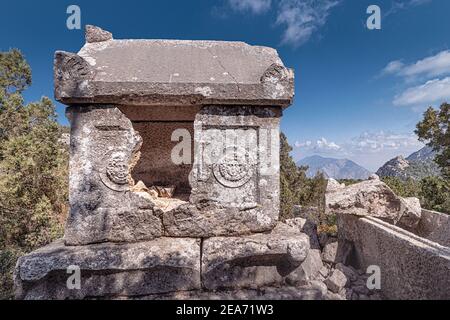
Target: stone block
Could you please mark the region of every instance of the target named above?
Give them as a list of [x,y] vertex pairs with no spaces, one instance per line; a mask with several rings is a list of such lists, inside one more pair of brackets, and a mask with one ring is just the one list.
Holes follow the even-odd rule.
[[289,219],[284,222],[290,226],[298,228],[300,231],[308,235],[309,236],[310,244],[311,248],[320,250],[321,248],[319,240],[317,228],[317,224],[312,220],[308,218],[302,218],[298,217],[300,218]]
[[275,300],[322,300],[327,290],[325,285],[325,293],[322,293],[321,288],[316,285],[312,285],[308,286],[296,287],[291,286],[275,287],[267,287],[259,289],[229,289],[218,291],[194,290],[196,291],[182,291],[173,293],[153,295],[137,298],[144,300],[223,300],[227,301],[232,300],[264,300],[268,301]]
[[293,272],[295,272],[307,256],[309,249],[308,237],[294,229],[280,223],[271,233],[264,233],[243,237],[217,237],[204,240],[202,248],[202,279],[204,288],[211,290],[226,288],[256,288],[284,283],[285,278]]
[[189,178],[191,189],[190,203],[165,213],[163,219],[166,236],[197,236],[201,237],[242,235],[271,230],[277,223],[279,211],[279,120],[282,109],[270,107],[237,107],[205,106],[196,116],[194,123],[194,161]]
[[450,247],[450,215],[433,211],[422,209],[422,213],[420,222],[417,229],[417,234],[420,236],[440,244],[444,246]]
[[[77,54],[60,51],[55,52],[55,98],[65,104],[92,103],[110,103],[128,105],[154,106],[163,104],[188,106],[208,105],[213,103],[229,105],[233,104],[287,106],[291,103],[294,95],[294,72],[284,66],[275,49],[261,46],[251,46],[242,42],[217,41],[163,40],[115,40],[111,33],[94,26],[86,26],[86,43]],[[131,55],[133,59],[125,59]]]
[[[104,297],[137,296],[187,290],[200,289],[200,240],[188,239],[158,238],[157,240],[128,244],[117,244],[109,243],[78,246],[65,246],[61,240],[55,242],[22,257],[18,260],[15,273],[16,299],[75,299]],[[67,282],[70,276],[67,271],[70,266],[79,267],[81,280],[79,289],[68,289]]]
[[275,219],[271,219],[265,216],[258,207],[256,208],[242,211],[237,208],[224,207],[216,203],[195,204],[185,203],[169,211],[163,213],[163,223],[166,236],[183,237],[202,237],[229,236],[248,235],[252,233],[265,231],[273,229],[277,222]]
[[112,241],[136,241],[149,240],[163,235],[161,215],[153,210],[154,204],[151,200],[131,191],[134,183],[131,173],[139,158],[142,139],[134,129],[131,123],[118,108],[111,106],[72,106],[67,108],[67,115],[71,123],[70,148],[70,162],[69,193],[70,213],[66,225],[65,240],[67,245],[76,245]]

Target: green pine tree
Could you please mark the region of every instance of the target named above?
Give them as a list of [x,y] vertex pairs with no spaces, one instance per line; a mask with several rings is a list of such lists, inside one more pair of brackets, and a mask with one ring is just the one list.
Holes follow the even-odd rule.
[[0,52],[0,271],[0,297],[8,297],[11,293],[11,273],[17,256],[46,244],[63,234],[63,227],[68,208],[68,171],[68,150],[61,140],[63,129],[57,122],[55,108],[50,99],[44,97],[38,102],[25,104],[22,93],[31,83],[31,69],[19,50],[14,49],[7,52]]

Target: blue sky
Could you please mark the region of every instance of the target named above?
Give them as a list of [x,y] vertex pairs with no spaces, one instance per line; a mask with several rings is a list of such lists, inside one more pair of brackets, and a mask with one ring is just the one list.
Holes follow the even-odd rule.
[[[285,112],[281,127],[294,147],[293,156],[297,159],[313,154],[351,159],[371,170],[375,170],[387,160],[399,154],[407,155],[421,147],[413,132],[416,123],[420,120],[422,112],[430,105],[436,106],[450,98],[450,0],[245,0],[137,1],[4,1],[0,24],[0,51],[15,47],[24,53],[33,70],[33,84],[25,95],[27,101],[36,100],[45,95],[53,98],[52,62],[54,50],[77,52],[84,43],[84,31],[66,29],[66,8],[72,4],[80,5],[82,25],[94,24],[112,32],[115,38],[197,39],[245,41],[250,44],[271,46],[277,49],[286,66],[293,68],[296,74],[296,95],[294,104]],[[381,8],[382,18],[381,30],[366,29],[367,7],[375,3]],[[57,104],[60,122],[66,124],[63,105]]]

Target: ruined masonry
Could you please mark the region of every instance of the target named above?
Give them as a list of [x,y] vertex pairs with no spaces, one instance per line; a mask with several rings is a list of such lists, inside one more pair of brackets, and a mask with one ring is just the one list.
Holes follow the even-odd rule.
[[[64,238],[19,259],[15,273],[16,297],[20,299],[44,299],[138,297],[189,292],[205,293],[219,290],[282,287],[288,282],[292,284],[305,275],[302,266],[310,251],[309,238],[297,228],[279,222],[279,123],[283,110],[291,104],[294,93],[293,71],[285,67],[274,49],[237,42],[161,40],[113,40],[111,33],[94,26],[86,26],[86,45],[77,54],[59,51],[55,53],[54,75],[56,99],[67,105],[67,115],[71,123],[70,152],[70,210]],[[69,289],[67,283],[69,266],[79,267],[81,276],[81,289]],[[177,150],[183,141],[185,149]]]

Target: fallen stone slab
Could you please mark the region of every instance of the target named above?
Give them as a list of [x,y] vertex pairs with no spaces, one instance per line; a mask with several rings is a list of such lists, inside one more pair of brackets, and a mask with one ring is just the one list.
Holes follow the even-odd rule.
[[[403,229],[372,217],[358,217],[350,215],[338,215],[339,236],[354,243],[356,260],[360,262],[362,270],[366,270],[370,266],[378,266],[380,271],[380,294],[388,299],[417,299],[446,300],[450,299],[450,248],[420,237]],[[357,280],[355,284],[364,285],[363,281]]]
[[254,288],[282,284],[285,278],[295,272],[300,272],[299,267],[306,258],[309,250],[309,241],[307,235],[301,233],[296,229],[280,223],[271,232],[242,237],[215,237],[204,240],[202,248],[202,280],[204,288],[211,290],[226,288]]
[[[127,244],[118,244],[108,243],[79,246],[66,246],[59,240],[22,257],[17,262],[15,273],[16,299],[77,299],[101,297],[126,296],[135,296],[164,293],[182,290],[200,289],[200,240],[192,239],[185,239],[159,238],[152,241]],[[77,269],[80,273],[80,285],[77,289],[72,271]],[[68,282],[75,286],[70,287]]]
[[[344,187],[335,188],[335,187],[328,188],[325,197],[325,205],[326,213],[332,214],[336,214],[340,213],[361,216],[370,216],[378,218],[393,224],[398,224],[405,228],[411,229],[416,227],[420,221],[421,213],[420,204],[414,199],[408,198],[404,199],[398,196],[383,182],[377,179],[372,179]],[[334,186],[335,182],[331,181],[331,185]]]

